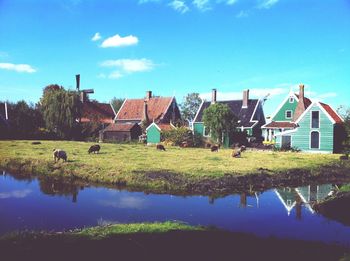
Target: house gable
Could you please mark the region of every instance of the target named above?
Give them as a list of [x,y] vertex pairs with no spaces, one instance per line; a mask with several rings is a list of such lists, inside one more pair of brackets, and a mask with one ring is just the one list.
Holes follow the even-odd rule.
[[[278,107],[276,111],[274,113],[271,118],[272,121],[292,121],[294,113],[298,103],[298,98],[294,93],[290,93]],[[291,117],[286,117],[288,111],[291,111],[292,113]]]

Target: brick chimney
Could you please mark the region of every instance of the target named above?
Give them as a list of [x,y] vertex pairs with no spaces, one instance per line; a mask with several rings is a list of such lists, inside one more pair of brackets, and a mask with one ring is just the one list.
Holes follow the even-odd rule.
[[145,99],[148,100],[152,98],[152,91],[146,91],[146,95]]
[[212,89],[212,95],[211,104],[215,104],[217,100],[217,90],[216,89]]
[[76,89],[79,93],[80,89],[80,74],[77,74],[76,77]]
[[293,119],[294,123],[301,115],[306,109],[306,108],[304,100],[305,96],[304,95],[304,84],[300,84],[299,87],[299,100],[296,108],[294,114]]
[[248,108],[249,94],[249,89],[245,90],[244,89],[243,93],[242,108]]
[[144,100],[144,104],[143,115],[143,121],[146,121],[147,123],[149,122],[148,113],[148,105],[147,100]]

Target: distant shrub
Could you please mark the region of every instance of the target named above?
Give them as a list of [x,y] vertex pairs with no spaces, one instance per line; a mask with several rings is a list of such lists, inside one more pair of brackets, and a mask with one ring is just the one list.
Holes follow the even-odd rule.
[[178,127],[180,128],[175,128],[168,131],[164,131],[162,134],[164,142],[168,144],[170,143],[176,146],[178,146],[185,142],[192,144],[193,142],[193,135],[191,130],[185,127]]

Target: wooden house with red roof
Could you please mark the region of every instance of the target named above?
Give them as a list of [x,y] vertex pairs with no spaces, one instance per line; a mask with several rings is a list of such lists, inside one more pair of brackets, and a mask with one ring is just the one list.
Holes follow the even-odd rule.
[[[161,97],[157,96],[153,97],[151,91],[147,91],[145,97],[140,99],[125,99],[121,107],[115,117],[113,127],[112,126],[104,130],[102,134],[102,139],[106,138],[103,133],[108,133],[109,137],[113,137],[114,140],[122,141],[120,131],[122,129],[130,128],[127,137],[131,139],[136,139],[132,131],[133,130],[141,135],[141,126],[144,122],[145,126],[154,123],[158,125],[168,125],[172,122],[174,123],[182,119],[175,97]],[[121,135],[125,138],[125,132]],[[139,127],[131,127],[136,125]]]
[[270,122],[261,127],[265,130],[265,141],[275,142],[276,146],[284,148],[294,147],[304,151],[329,153],[341,151],[341,146],[343,134],[343,119],[338,114],[330,105],[317,101],[313,101],[304,96],[304,84],[299,85],[299,95],[291,92],[279,106],[271,118]]

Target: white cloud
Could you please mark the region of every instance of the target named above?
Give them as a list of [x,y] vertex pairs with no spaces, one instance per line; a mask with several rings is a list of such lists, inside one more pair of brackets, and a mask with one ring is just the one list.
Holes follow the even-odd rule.
[[148,204],[146,200],[144,198],[133,196],[122,196],[122,197],[110,200],[102,200],[98,202],[103,206],[116,208],[123,209],[142,209],[146,208]]
[[[279,95],[288,93],[289,90],[285,88],[254,88],[249,91],[250,97],[257,98],[263,98],[268,95],[269,95],[270,98],[274,96],[278,96]],[[217,99],[220,100],[238,100],[242,99],[243,95],[243,90],[239,92],[218,92],[217,95]],[[203,99],[207,100],[211,100],[211,93],[203,93],[199,96]]]
[[15,190],[8,192],[1,192],[0,195],[0,199],[15,198],[24,198],[28,196],[32,191],[28,189],[23,189],[25,190]]
[[26,64],[20,64],[4,63],[0,63],[0,69],[10,70],[19,72],[32,73],[36,72],[36,69],[32,68],[30,65]]
[[227,0],[226,3],[228,5],[232,5],[236,3],[237,3],[238,0]]
[[110,47],[118,47],[134,45],[138,43],[138,38],[134,36],[130,35],[129,36],[121,37],[121,36],[117,34],[113,36],[106,39],[102,42],[101,47],[105,48]]
[[137,3],[142,4],[152,2],[159,2],[162,0],[139,0],[139,2]]
[[279,2],[279,0],[263,0],[261,2],[260,0],[260,4],[257,7],[261,9],[268,9],[270,8]]
[[184,13],[188,12],[189,11],[189,7],[186,5],[184,1],[175,0],[171,2],[170,1],[169,6],[170,6],[175,10],[183,14]]
[[101,36],[99,32],[95,33],[96,34],[92,37],[91,41],[97,41],[101,39]]
[[317,95],[316,99],[321,100],[329,98],[332,98],[337,97],[337,93],[333,92],[330,92],[326,93]]
[[244,18],[249,16],[249,15],[248,11],[241,10],[236,16],[236,18]]
[[118,79],[122,77],[126,74],[131,74],[137,72],[144,72],[152,70],[155,66],[152,60],[151,60],[143,58],[141,59],[127,59],[109,60],[105,61],[100,64],[100,66],[105,67],[109,67],[117,69],[115,70],[109,74],[108,78],[113,79]]
[[206,11],[212,9],[210,5],[210,0],[195,0],[191,3],[201,11]]

